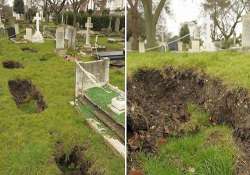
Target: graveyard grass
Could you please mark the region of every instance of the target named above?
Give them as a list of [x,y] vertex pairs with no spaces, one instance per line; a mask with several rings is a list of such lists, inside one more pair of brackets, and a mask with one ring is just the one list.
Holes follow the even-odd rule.
[[[197,135],[188,135],[181,138],[168,138],[165,145],[162,145],[158,154],[154,156],[146,155],[142,153],[138,157],[145,172],[151,175],[166,175],[164,174],[180,175],[184,172],[187,174],[202,174],[206,175],[229,174],[233,174],[233,170],[238,151],[239,151],[232,138],[232,129],[226,126],[205,126]],[[221,79],[229,88],[233,88],[242,87],[250,89],[250,74],[249,70],[250,64],[250,53],[245,52],[227,51],[220,51],[222,52],[205,53],[170,53],[150,52],[141,54],[134,52],[128,54],[128,77],[132,76],[134,72],[140,68],[151,68],[160,69],[168,66],[172,66],[181,69],[191,68],[199,72],[204,72],[212,77]],[[205,118],[206,113],[196,108],[191,108],[192,120],[197,122],[197,117]],[[217,143],[205,146],[210,135],[210,133],[220,133],[220,142],[214,142]],[[203,126],[205,122],[199,122]]]
[[[4,60],[14,60],[18,61],[24,65],[25,69],[4,69],[0,64],[0,141],[0,174],[9,175],[35,174],[40,175],[54,175],[61,174],[54,160],[54,155],[56,150],[55,146],[58,141],[64,143],[64,149],[67,153],[76,145],[83,145],[87,148],[86,155],[94,162],[93,169],[104,170],[106,175],[113,175],[124,174],[124,161],[120,156],[115,154],[105,143],[102,137],[89,128],[83,116],[79,115],[77,111],[68,103],[74,99],[75,67],[74,63],[65,61],[54,53],[55,44],[52,40],[42,44],[30,44],[20,45],[11,43],[11,42],[1,38],[0,45],[0,63]],[[18,109],[8,89],[8,80],[15,79],[31,79],[33,83],[41,91],[48,106],[46,110],[41,113],[32,113],[32,107],[24,106],[25,110]],[[116,71],[111,71],[111,81],[115,77],[113,82],[115,86],[124,87],[121,76],[116,79]],[[26,46],[37,49],[38,53],[23,52],[20,48]],[[47,58],[47,61],[40,61],[41,58]]]

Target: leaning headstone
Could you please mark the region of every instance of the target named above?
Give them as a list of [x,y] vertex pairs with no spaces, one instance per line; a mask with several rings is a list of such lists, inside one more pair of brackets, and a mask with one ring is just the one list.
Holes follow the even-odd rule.
[[64,49],[65,44],[64,41],[64,27],[60,27],[56,29],[56,49]]
[[250,13],[246,15],[243,17],[243,21],[242,36],[242,47],[245,48],[250,48]]
[[24,39],[29,40],[27,41],[32,41],[32,28],[26,28],[26,34],[24,35]]
[[115,23],[115,32],[119,32],[120,30],[120,19],[121,18],[117,17]]
[[145,45],[144,41],[139,41],[139,53],[145,53]]
[[14,25],[16,35],[17,34],[19,34],[19,24],[17,23],[15,24]]
[[35,43],[43,43],[44,41],[44,39],[40,31],[39,26],[39,21],[41,20],[41,16],[40,18],[39,13],[36,13],[36,17],[34,19],[36,22],[36,29],[35,33],[32,37],[32,42]]
[[178,47],[178,51],[181,52],[183,51],[183,42],[180,41],[177,43]]
[[86,39],[85,46],[87,47],[91,47],[90,40],[90,31],[92,27],[93,29],[93,24],[91,22],[91,17],[88,17],[87,19],[87,23],[85,23],[86,31]]
[[15,28],[13,27],[9,27],[8,29],[7,27],[8,35],[9,39],[16,39],[16,37]]

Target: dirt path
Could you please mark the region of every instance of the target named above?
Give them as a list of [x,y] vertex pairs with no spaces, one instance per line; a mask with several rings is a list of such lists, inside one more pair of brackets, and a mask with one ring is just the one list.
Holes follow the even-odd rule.
[[[176,70],[171,67],[161,70],[139,70],[128,82],[128,141],[130,155],[134,152],[139,151],[154,152],[157,147],[159,140],[164,137],[181,134],[180,125],[188,121],[191,115],[187,112],[187,104],[191,102],[196,104],[211,114],[211,123],[222,124],[227,124],[233,127],[235,140],[242,152],[237,162],[236,171],[237,175],[250,175],[250,97],[247,90],[242,88],[233,89],[229,89],[219,80],[213,79],[203,73],[198,73],[192,70]],[[133,158],[131,158],[131,164],[133,164]]]

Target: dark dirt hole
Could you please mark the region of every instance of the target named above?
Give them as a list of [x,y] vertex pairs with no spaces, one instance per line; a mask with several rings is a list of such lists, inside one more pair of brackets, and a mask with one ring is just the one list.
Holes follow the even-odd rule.
[[24,66],[20,63],[16,61],[13,61],[9,60],[7,61],[3,61],[2,63],[3,67],[9,69],[13,69],[24,68]]
[[18,108],[28,113],[39,113],[43,111],[47,108],[46,102],[44,101],[43,96],[39,90],[37,90],[36,86],[32,84],[33,83],[29,80],[22,80],[16,79],[18,80],[9,80],[8,83],[9,88],[10,92],[14,98],[15,101]]
[[[193,103],[209,113],[211,117],[210,120],[211,124],[226,124],[233,127],[234,131],[234,136],[236,143],[243,153],[240,157],[240,161],[236,164],[236,175],[243,175],[250,174],[250,97],[246,89],[240,88],[230,89],[224,85],[222,81],[210,77],[204,73],[199,73],[191,69],[183,70],[177,70],[171,67],[168,67],[162,70],[150,69],[142,69],[137,71],[132,78],[128,80],[128,117],[127,121],[128,133],[128,152],[130,159],[129,165],[137,163],[133,158],[134,154],[139,151],[148,152],[153,152],[157,151],[158,143],[160,139],[175,136],[181,136],[180,127],[183,123],[187,123],[190,119],[190,115],[187,109],[188,103]],[[217,137],[217,134],[210,137]]]
[[63,150],[63,145],[60,141],[60,143],[57,143],[56,150],[55,161],[58,167],[64,175],[103,175],[104,173],[93,170],[91,168],[93,164],[93,162],[88,159],[85,155],[85,151],[87,151],[87,149],[81,146],[74,146],[72,150],[68,153],[65,153]]
[[25,52],[36,53],[38,52],[38,50],[33,48],[28,47],[24,47],[20,49]]

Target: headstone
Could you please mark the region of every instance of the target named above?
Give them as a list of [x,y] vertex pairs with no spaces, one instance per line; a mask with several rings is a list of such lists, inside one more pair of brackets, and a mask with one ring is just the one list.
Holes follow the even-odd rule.
[[16,37],[15,28],[13,27],[9,27],[8,29],[7,27],[8,35],[9,39],[16,39]]
[[26,28],[26,33],[24,37],[24,39],[29,40],[27,41],[32,41],[32,28]]
[[128,41],[127,44],[127,50],[130,51],[132,50],[132,45],[134,38],[131,36]]
[[204,51],[213,52],[217,50],[217,49],[214,42],[212,41],[211,34],[211,21],[209,16],[207,16],[207,18],[205,28],[206,29],[205,33],[205,37],[203,47]]
[[1,16],[0,14],[0,29],[5,29],[5,27],[2,21]]
[[65,39],[67,43],[67,47],[70,48],[75,49],[76,37],[76,30],[75,28],[71,26],[67,26],[65,29]]
[[43,43],[44,41],[44,39],[40,31],[39,26],[39,21],[41,20],[41,16],[40,18],[39,13],[36,13],[36,15],[34,19],[36,22],[36,29],[35,33],[32,37],[32,42],[35,43]]
[[109,21],[108,32],[112,32],[112,16],[110,16]]
[[177,43],[178,47],[178,51],[181,52],[183,51],[183,42],[180,41]]
[[19,34],[19,24],[17,23],[15,24],[14,25],[16,35],[17,34]]
[[56,49],[64,49],[65,44],[64,41],[65,37],[64,39],[64,27],[60,27],[56,29]]
[[119,32],[120,30],[120,19],[121,18],[117,17],[115,23],[115,32]]
[[87,19],[87,23],[85,23],[86,31],[86,39],[85,46],[90,47],[91,47],[90,40],[90,29],[93,28],[93,24],[91,22],[91,17],[88,17]]
[[246,15],[243,17],[243,21],[242,36],[242,47],[245,48],[250,48],[250,13]]
[[145,53],[145,45],[144,41],[139,41],[139,53]]
[[200,40],[192,40],[191,43],[191,49],[189,49],[189,52],[200,52]]

